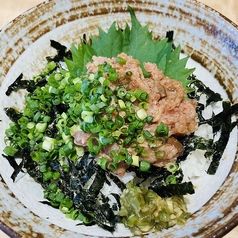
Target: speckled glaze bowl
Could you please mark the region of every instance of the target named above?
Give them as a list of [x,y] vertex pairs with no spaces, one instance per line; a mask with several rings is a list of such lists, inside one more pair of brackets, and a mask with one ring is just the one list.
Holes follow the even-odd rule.
[[[13,104],[17,107],[22,107],[22,95],[13,94],[9,99],[4,95],[9,84],[22,72],[26,78],[38,73],[44,68],[45,56],[55,54],[50,47],[50,39],[56,40],[69,47],[71,43],[78,43],[83,34],[97,34],[99,26],[105,30],[116,20],[121,27],[131,20],[126,6],[128,5],[132,7],[142,25],[149,23],[150,28],[154,33],[155,37],[164,37],[167,30],[174,30],[176,43],[181,44],[184,53],[197,62],[197,73],[202,77],[213,77],[232,102],[236,103],[238,99],[238,85],[237,81],[238,69],[238,30],[237,26],[213,10],[194,0],[141,0],[134,1],[82,0],[61,0],[53,1],[49,0],[26,12],[10,23],[0,31],[0,82],[1,108],[0,117],[1,138],[0,145],[1,153],[4,146],[4,130],[9,122],[3,111],[4,107]],[[11,237],[48,237],[67,238],[109,236],[119,237],[131,236],[122,228],[113,234],[102,231],[96,227],[77,226],[73,221],[66,220],[63,214],[39,203],[43,196],[42,188],[27,175],[23,175],[14,184],[9,177],[13,170],[1,155],[0,160],[0,228]],[[189,220],[184,226],[177,226],[159,233],[147,235],[150,237],[221,237],[238,224],[238,209],[237,196],[238,186],[237,133],[235,132],[231,141],[229,150],[234,152],[225,154],[220,171],[216,177],[219,181],[214,185],[203,180],[204,192],[197,199],[201,204]],[[209,197],[205,194],[211,190]],[[214,83],[210,83],[212,88]]]

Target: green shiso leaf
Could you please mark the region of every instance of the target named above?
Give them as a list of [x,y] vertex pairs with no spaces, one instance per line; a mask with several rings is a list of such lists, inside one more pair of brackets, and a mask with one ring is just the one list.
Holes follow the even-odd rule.
[[91,36],[91,44],[85,43],[82,39],[77,49],[73,44],[71,49],[72,53],[72,60],[64,59],[72,76],[79,76],[86,72],[86,63],[92,61],[92,56],[104,56],[110,58],[114,57],[123,52],[131,56],[139,61],[142,70],[145,77],[150,77],[149,73],[144,68],[143,63],[148,62],[155,63],[164,73],[164,75],[176,80],[181,81],[183,85],[187,90],[188,93],[191,89],[187,87],[192,81],[187,79],[195,70],[186,68],[186,64],[189,57],[187,57],[180,59],[181,46],[180,45],[173,50],[173,42],[169,42],[167,38],[160,40],[154,40],[152,33],[148,29],[148,25],[142,26],[138,20],[132,8],[128,5],[128,9],[131,17],[131,29],[127,23],[125,29],[118,28],[114,21],[107,32],[106,32],[99,28],[99,37]]
[[190,74],[191,75],[194,71],[195,70],[194,68],[190,69],[188,69],[187,70],[186,65],[189,58],[190,57],[186,57],[182,59],[179,59],[180,54],[181,50],[181,46],[179,45],[176,49],[169,54],[168,53],[166,63],[165,65],[164,74],[169,77],[173,79],[175,79],[181,81],[184,87],[187,88],[188,84],[192,83],[191,82],[191,80],[187,80]]
[[108,33],[104,32],[100,27],[99,30],[99,37],[97,38],[92,36],[91,38],[92,42],[92,46],[95,51],[97,56],[103,56],[111,58],[111,57],[116,56],[120,53],[122,52],[124,43],[124,35],[125,33],[119,29],[116,28],[116,22],[114,22],[111,26],[108,31]]
[[90,45],[86,44],[85,44],[82,40],[76,49],[76,47],[73,43],[71,47],[72,57],[72,61],[66,58],[64,58],[66,64],[68,68],[68,69],[73,77],[77,77],[81,75],[85,72],[86,68],[86,64],[91,61],[92,61],[92,56],[95,55],[95,51],[94,50]]

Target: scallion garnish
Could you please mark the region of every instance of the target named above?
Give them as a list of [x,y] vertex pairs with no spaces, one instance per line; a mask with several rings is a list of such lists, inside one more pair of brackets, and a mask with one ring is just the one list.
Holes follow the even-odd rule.
[[145,172],[149,171],[151,165],[150,164],[148,161],[143,160],[141,161],[140,162],[140,166],[139,167],[141,171]]
[[117,57],[116,60],[116,62],[120,64],[120,65],[124,65],[126,63],[126,59],[125,59],[121,57]]
[[165,180],[165,182],[167,185],[170,184],[177,184],[177,179],[175,175],[171,174],[172,175],[168,175]]
[[88,144],[88,148],[90,152],[93,156],[96,156],[100,151],[102,147],[102,145],[100,141],[97,137],[91,137],[90,139],[89,137]]
[[138,89],[139,90],[135,90],[134,95],[138,100],[147,102],[148,100],[148,93],[142,90]]
[[166,164],[166,168],[168,171],[173,173],[177,171],[179,167],[178,164],[170,162]]
[[103,157],[101,157],[97,162],[97,163],[102,169],[106,170],[107,168],[108,162],[109,162],[107,158]]
[[162,122],[156,127],[155,134],[157,137],[164,137],[168,136],[169,130],[167,125],[166,125]]

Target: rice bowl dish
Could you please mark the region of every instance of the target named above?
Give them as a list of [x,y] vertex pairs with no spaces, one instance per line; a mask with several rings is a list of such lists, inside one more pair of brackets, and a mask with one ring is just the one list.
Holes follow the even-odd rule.
[[[236,141],[236,130],[233,130],[230,136],[230,144],[228,144],[228,150],[224,152],[223,158],[220,162],[219,168],[213,178],[205,172],[208,170],[209,162],[204,157],[204,153],[200,150],[195,153],[192,153],[191,158],[189,163],[181,162],[181,166],[183,169],[185,176],[184,180],[193,180],[196,188],[196,195],[188,195],[185,199],[187,205],[188,211],[192,213],[197,212],[194,216],[196,221],[196,214],[199,214],[199,210],[216,192],[220,187],[233,165],[236,149],[234,141]],[[24,201],[31,201],[27,206],[32,211],[39,216],[42,217],[41,212],[44,210],[43,220],[47,221],[48,219],[56,225],[64,228],[77,233],[78,231],[77,222],[65,222],[63,215],[54,210],[48,210],[46,206],[42,204],[39,205],[39,198],[42,197],[42,190],[40,186],[36,185],[28,175],[22,173],[15,183],[12,183],[10,176],[13,172],[11,167],[3,159],[4,172],[1,171],[2,176],[10,188],[18,198],[24,203]],[[196,71],[193,73],[199,78],[204,78],[204,74],[206,78],[204,83],[212,88],[216,85],[216,92],[219,92],[223,98],[233,100],[226,92],[214,77],[212,73],[210,73],[193,60],[188,60],[188,68],[192,68],[196,67]],[[100,230],[95,226],[91,227],[80,227],[80,233],[91,235],[100,234],[104,236],[110,236],[110,234]],[[7,75],[7,78],[12,81],[19,75],[19,70],[16,71],[21,63],[19,58]],[[38,59],[32,60],[30,56],[35,49],[33,47],[33,50],[24,52],[23,55],[25,60],[25,64],[31,65],[34,69],[35,63],[40,66]],[[53,33],[48,32],[46,37],[38,39],[37,41],[40,46],[49,45],[50,39],[55,39]],[[175,35],[175,41],[182,45],[186,55],[191,53],[189,47],[183,46],[183,41],[178,39],[176,29],[174,29]],[[47,46],[45,50],[37,50],[42,57],[42,59],[47,55],[53,55],[54,53]],[[76,42],[74,38],[67,42],[64,38],[64,33],[62,33],[61,37],[57,38],[57,41],[61,42],[69,47],[72,42]],[[211,131],[211,127],[202,125],[196,133],[196,135],[204,135],[204,132]],[[23,108],[22,101],[22,95],[14,94],[16,102],[15,106],[19,108]],[[0,89],[5,93],[9,85],[9,84],[5,79]],[[160,233],[166,235],[172,232],[179,232],[179,228],[171,228],[171,231],[163,231]],[[221,108],[221,104],[214,105],[213,110],[217,113],[219,113]],[[125,232],[121,233],[120,229],[115,231],[114,236],[126,236]],[[33,70],[27,72],[23,72],[23,74],[30,78],[34,74]],[[27,190],[32,187],[36,193],[30,196],[28,196]],[[4,128],[7,128],[7,118],[5,117],[3,121]],[[207,113],[204,117],[211,115],[211,108],[207,108]],[[8,107],[11,104],[4,101],[4,108]],[[61,26],[62,32],[66,31],[67,27]],[[77,31],[72,24],[72,32]],[[206,186],[208,179],[211,186]],[[205,137],[209,139],[210,133],[208,133]],[[104,23],[100,22],[100,26],[106,25]],[[187,224],[189,227],[191,220],[189,220]],[[41,71],[44,66],[44,62],[41,66]],[[188,168],[196,168],[194,171]],[[96,34],[96,30],[91,34]],[[16,188],[21,186],[21,190]],[[130,236],[131,232],[126,235]],[[137,17],[141,17],[139,13]],[[154,34],[158,34],[156,30]],[[163,33],[159,33],[160,37]],[[207,197],[203,197],[205,193]],[[20,68],[24,71],[23,67]],[[34,44],[30,46],[34,47]],[[26,190],[23,188],[29,188]]]

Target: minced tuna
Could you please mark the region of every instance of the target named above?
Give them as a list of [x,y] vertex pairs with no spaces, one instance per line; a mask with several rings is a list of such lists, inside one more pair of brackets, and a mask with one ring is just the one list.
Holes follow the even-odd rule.
[[[194,132],[198,126],[196,119],[196,100],[187,99],[185,89],[179,81],[166,77],[161,70],[157,68],[156,64],[150,63],[144,63],[145,70],[151,75],[148,79],[144,77],[139,61],[123,53],[122,53],[117,56],[126,60],[125,64],[121,64],[117,62],[116,58],[97,57],[93,56],[93,62],[87,63],[87,69],[89,73],[96,73],[98,70],[98,65],[107,62],[118,72],[118,82],[109,84],[112,90],[119,84],[123,84],[126,89],[131,90],[141,89],[147,92],[149,96],[147,114],[153,116],[153,122],[145,125],[144,129],[154,133],[156,127],[162,122],[169,127],[169,135],[165,142],[162,143],[160,149],[163,153],[163,157],[159,159],[155,156],[154,151],[145,140],[141,146],[148,154],[142,158],[152,164],[159,167],[165,166],[169,162],[175,162],[177,157],[183,152],[183,147],[175,137],[187,135]],[[79,145],[85,146],[86,142],[90,137],[90,133],[74,132],[75,143]],[[102,150],[97,157],[98,158],[104,156],[110,160],[110,152],[111,148],[119,147],[117,145],[111,145],[107,148]],[[121,175],[124,174],[128,166],[124,162],[120,162],[117,173]],[[131,72],[130,81],[124,77],[127,72]],[[136,154],[133,148],[127,148],[131,154]]]

